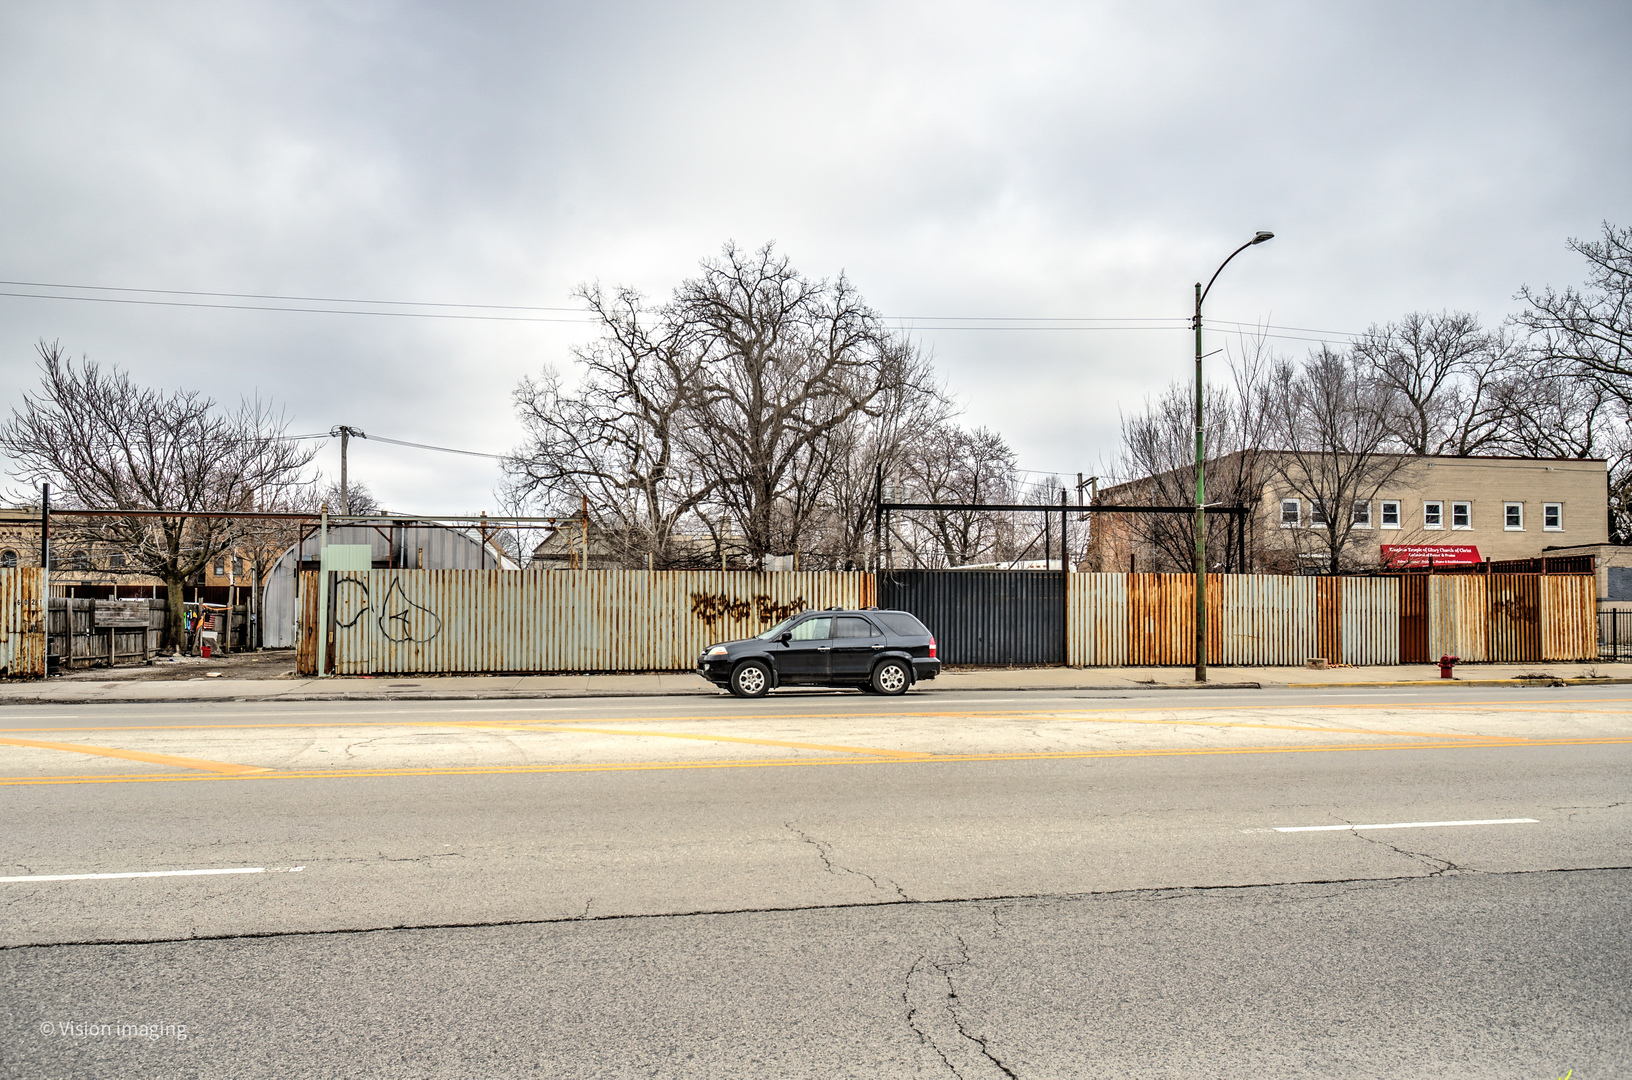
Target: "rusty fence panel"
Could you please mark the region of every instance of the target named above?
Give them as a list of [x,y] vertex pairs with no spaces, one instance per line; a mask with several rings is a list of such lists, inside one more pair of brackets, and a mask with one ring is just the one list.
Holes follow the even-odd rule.
[[[1268,575],[1210,575],[1208,579],[1208,654],[1210,663],[1222,666],[1298,666],[1314,656],[1350,664],[1393,664],[1399,662],[1400,589],[1396,579],[1315,578]],[[1109,574],[1069,574],[1068,619],[1068,662],[1074,666],[1174,666],[1194,663],[1194,577],[1186,574]]]
[[1539,585],[1540,606],[1541,660],[1593,660],[1598,658],[1596,586],[1596,577],[1591,574],[1541,577]]
[[1494,662],[1518,663],[1539,661],[1541,657],[1541,624],[1539,576],[1530,574],[1493,574],[1487,576],[1487,658]]
[[[794,572],[784,573],[594,570],[575,571],[451,570],[381,570],[336,572],[330,600],[335,674],[414,673],[465,673],[676,670],[690,669],[707,644],[750,636],[799,611],[833,606],[864,607],[874,604],[872,575],[861,573]],[[317,611],[316,575],[304,574],[297,606],[301,612],[298,665],[303,673],[316,673],[324,613]]]
[[46,631],[47,608],[42,599],[44,574],[42,568],[20,568],[0,569],[0,678],[43,678],[46,673],[47,636]]

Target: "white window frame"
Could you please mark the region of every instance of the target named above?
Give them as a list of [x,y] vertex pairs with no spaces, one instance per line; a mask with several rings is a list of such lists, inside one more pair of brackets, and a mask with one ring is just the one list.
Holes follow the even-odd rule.
[[[1282,528],[1296,528],[1302,526],[1302,504],[1300,499],[1284,498],[1280,500],[1281,512],[1280,524]],[[1293,520],[1287,521],[1287,511],[1290,506],[1294,510]]]
[[[1503,525],[1504,531],[1525,531],[1524,518],[1524,503],[1509,501],[1503,503]],[[1514,521],[1514,514],[1516,510],[1516,525]]]
[[1352,500],[1351,515],[1351,527],[1359,529],[1373,529],[1370,500],[1357,500]]
[[[1444,502],[1437,500],[1428,500],[1423,503],[1423,529],[1428,530],[1441,530],[1445,529],[1444,520]],[[1430,520],[1429,507],[1433,508],[1433,516],[1434,520]]]
[[[1555,532],[1565,531],[1563,521],[1562,503],[1543,503],[1543,527],[1544,531]],[[1550,515],[1556,518],[1557,524],[1547,524]]]
[[1310,500],[1310,513],[1309,528],[1328,528],[1329,518],[1325,511],[1324,504],[1318,500]]
[[[1401,529],[1401,504],[1399,500],[1381,500],[1380,527],[1384,529]],[[1391,524],[1388,519],[1390,509],[1392,507],[1394,520]]]
[[[1472,531],[1471,508],[1471,501],[1453,501],[1451,505],[1452,509],[1452,521],[1451,528],[1455,531]],[[1464,520],[1464,524],[1455,524],[1459,511]]]

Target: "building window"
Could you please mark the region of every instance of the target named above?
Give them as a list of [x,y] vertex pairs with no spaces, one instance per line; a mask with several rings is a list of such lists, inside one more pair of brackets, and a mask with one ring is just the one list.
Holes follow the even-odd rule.
[[1452,502],[1452,529],[1463,530],[1471,529],[1471,504],[1467,502]]
[[1298,527],[1301,523],[1301,502],[1297,499],[1282,499],[1281,504],[1281,515],[1280,522],[1283,527]]
[[122,568],[126,562],[126,557],[124,553],[114,553],[109,556],[109,564],[110,568]]
[[1371,505],[1369,500],[1356,500],[1353,504],[1351,522],[1354,527],[1368,529],[1372,527],[1371,512]]
[[1401,527],[1401,503],[1396,500],[1383,500],[1381,504],[1381,527],[1387,529],[1397,529]]
[[238,576],[242,576],[244,572],[243,558],[235,556],[232,560],[232,567],[234,575]]
[[13,569],[17,567],[18,563],[18,552],[8,549],[0,553],[0,569]]
[[214,565],[214,575],[218,577],[222,577],[226,574],[224,561],[217,561]]
[[1436,501],[1424,502],[1424,529],[1440,529],[1444,528],[1443,519],[1443,503]]
[[1523,531],[1524,527],[1523,518],[1523,502],[1506,502],[1504,506],[1504,529],[1508,531]]
[[1544,523],[1543,527],[1545,531],[1563,531],[1562,516],[1562,503],[1544,503]]
[[1324,503],[1318,500],[1311,500],[1310,526],[1314,528],[1325,528],[1328,523],[1328,517]]

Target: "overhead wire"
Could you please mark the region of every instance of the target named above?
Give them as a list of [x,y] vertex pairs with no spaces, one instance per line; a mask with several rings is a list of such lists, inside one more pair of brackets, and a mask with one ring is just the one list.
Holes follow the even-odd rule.
[[[0,296],[9,297],[210,309],[494,321],[537,322],[590,325],[596,321],[580,309],[559,306],[391,300],[90,285],[0,279],[0,285],[24,288],[147,294],[151,296],[200,297],[218,299],[266,300],[305,304],[366,305],[377,307],[463,309],[459,311],[382,311],[356,307],[299,307],[264,304],[237,304],[115,296],[84,296],[0,291]],[[915,330],[1073,330],[1189,330],[1189,317],[993,316],[936,316],[884,316],[885,320],[904,325],[899,328]],[[1321,340],[1359,337],[1352,332],[1226,320],[1210,320],[1211,325],[1240,327],[1260,331],[1286,331],[1263,336],[1294,340]],[[576,314],[576,318],[489,314],[479,312],[551,312]],[[1313,334],[1314,338],[1293,337],[1297,334]]]

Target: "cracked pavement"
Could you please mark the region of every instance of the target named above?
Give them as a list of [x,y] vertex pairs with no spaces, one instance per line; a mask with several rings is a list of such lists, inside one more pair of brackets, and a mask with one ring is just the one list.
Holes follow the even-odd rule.
[[[517,712],[513,701],[472,712],[301,710],[279,734],[266,706],[209,708],[210,722],[241,720],[244,730],[194,729],[172,708],[139,735],[168,752],[249,764],[355,754],[350,768],[286,779],[124,782],[134,763],[56,765],[47,750],[20,748],[11,759],[51,783],[1,786],[0,876],[302,865],[303,873],[0,884],[0,1010],[0,1075],[274,1075],[487,1076],[1049,1077],[1082,1075],[1585,1076],[1628,1072],[1632,806],[1625,798],[1632,734],[1627,704],[1607,692],[1539,689],[1459,703],[1380,693],[1319,701],[1040,701],[1035,695],[954,710],[817,694],[699,718],[694,705],[645,702]],[[39,1017],[171,1016],[194,1032],[186,1047],[44,1040]],[[1532,825],[1277,834],[1275,826],[1516,819]],[[75,718],[44,739],[118,740],[147,713]],[[482,754],[567,761],[571,771],[484,772]],[[1481,743],[1398,734],[1448,731],[1446,707]],[[1034,755],[1040,737],[1071,756]],[[1076,753],[1117,742],[1123,754]]]

